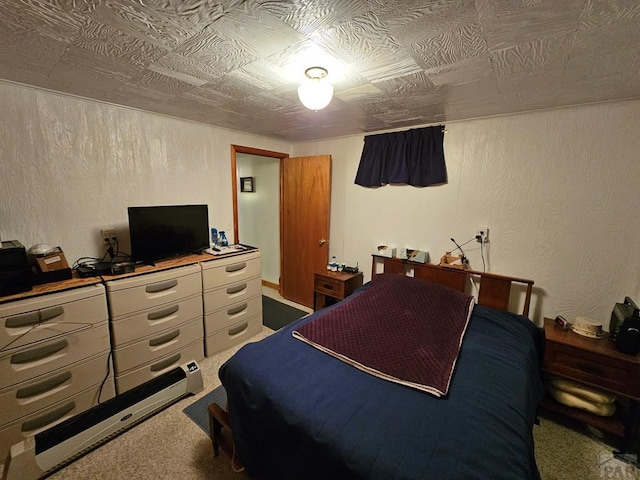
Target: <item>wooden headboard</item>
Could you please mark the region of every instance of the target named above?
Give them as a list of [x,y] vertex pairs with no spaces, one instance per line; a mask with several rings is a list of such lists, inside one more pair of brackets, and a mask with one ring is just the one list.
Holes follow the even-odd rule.
[[[466,292],[470,286],[469,278],[479,282],[478,304],[505,311],[509,309],[512,284],[522,284],[526,290],[521,315],[528,317],[532,291],[534,281],[525,279],[471,270],[466,270],[429,264],[423,264],[395,258],[382,257],[377,255],[372,255],[372,279],[376,274],[383,273],[399,274],[406,275],[412,268],[414,277],[447,286],[456,290]],[[377,271],[377,265],[382,261],[384,269],[382,273]]]

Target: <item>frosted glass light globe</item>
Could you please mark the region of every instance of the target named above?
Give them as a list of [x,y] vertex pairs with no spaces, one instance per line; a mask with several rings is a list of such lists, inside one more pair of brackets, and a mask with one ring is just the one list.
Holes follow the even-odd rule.
[[316,111],[325,108],[331,101],[333,94],[333,86],[329,83],[321,78],[309,78],[298,87],[298,95],[301,102],[305,107]]

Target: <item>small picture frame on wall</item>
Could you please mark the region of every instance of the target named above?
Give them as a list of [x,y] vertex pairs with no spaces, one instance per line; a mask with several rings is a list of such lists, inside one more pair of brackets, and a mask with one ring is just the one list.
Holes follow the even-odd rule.
[[255,191],[254,178],[255,177],[241,177],[240,180],[241,192],[253,192]]

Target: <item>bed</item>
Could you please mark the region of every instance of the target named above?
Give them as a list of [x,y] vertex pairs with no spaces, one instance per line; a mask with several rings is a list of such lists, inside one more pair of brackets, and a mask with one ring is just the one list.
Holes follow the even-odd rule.
[[[415,265],[384,259],[385,275],[375,274],[371,281],[342,302],[299,320],[259,342],[245,345],[220,368],[219,375],[227,393],[229,418],[234,444],[234,456],[252,478],[263,480],[338,479],[539,479],[535,458],[532,432],[538,402],[544,393],[540,377],[542,334],[524,315],[503,311],[513,302],[511,292],[521,283],[524,294],[524,312],[528,311],[533,281],[427,265]],[[379,280],[408,271],[415,279],[408,279],[422,289],[427,280],[465,291],[471,284],[468,278],[475,277],[480,283],[478,304],[474,305],[464,327],[460,346],[446,390],[437,395],[371,374],[294,336],[325,317],[334,316],[358,303],[373,303],[367,297]],[[391,303],[388,308],[396,313],[405,306]],[[485,280],[488,286],[482,294]]]

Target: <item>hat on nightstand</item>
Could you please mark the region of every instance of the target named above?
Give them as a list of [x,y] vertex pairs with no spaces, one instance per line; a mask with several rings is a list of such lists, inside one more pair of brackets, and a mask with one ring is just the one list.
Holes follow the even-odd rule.
[[604,334],[602,327],[602,322],[586,317],[576,317],[575,322],[571,326],[571,330],[577,334],[592,338],[602,338]]

